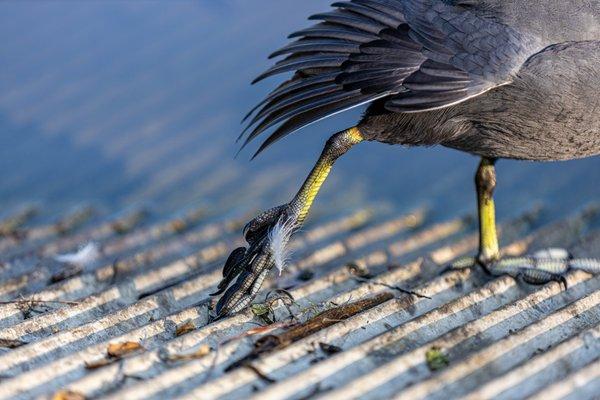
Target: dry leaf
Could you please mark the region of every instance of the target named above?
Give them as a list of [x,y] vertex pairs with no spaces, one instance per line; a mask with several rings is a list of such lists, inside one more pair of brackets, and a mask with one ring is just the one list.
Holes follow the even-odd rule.
[[240,334],[229,338],[222,342],[221,344],[226,344],[231,342],[237,340],[247,337],[260,334],[266,334],[278,329],[283,328],[288,328],[297,324],[293,321],[281,321],[269,325],[263,326],[259,326],[248,330]]
[[52,400],[85,400],[85,396],[83,394],[69,390],[61,390],[57,392],[56,392],[52,398]]
[[140,343],[136,342],[132,342],[128,341],[128,342],[115,343],[111,343],[108,345],[107,352],[108,356],[118,358],[138,350],[143,349]]
[[21,346],[25,344],[27,343],[19,340],[10,339],[6,339],[0,338],[0,347],[8,348],[13,349]]
[[193,321],[189,320],[177,326],[176,331],[176,336],[181,336],[192,331],[196,329],[196,327]]
[[171,222],[171,228],[174,232],[178,233],[182,233],[186,231],[188,229],[188,225],[184,220],[180,219],[176,219]]
[[85,363],[85,368],[91,370],[103,367],[111,364],[117,360],[106,359],[108,358],[104,358],[96,361],[88,362]]
[[245,332],[245,336],[250,336],[260,334],[265,334],[277,329],[281,328],[285,328],[290,326],[294,324],[293,323],[288,321],[282,321],[284,322],[279,322],[271,324],[271,325],[255,327]]
[[168,360],[171,361],[187,361],[201,358],[209,354],[211,350],[207,344],[204,344],[195,351],[191,353],[185,354],[179,354],[169,355]]
[[332,355],[343,351],[340,347],[333,345],[321,342],[320,341],[319,346],[323,352],[329,355]]

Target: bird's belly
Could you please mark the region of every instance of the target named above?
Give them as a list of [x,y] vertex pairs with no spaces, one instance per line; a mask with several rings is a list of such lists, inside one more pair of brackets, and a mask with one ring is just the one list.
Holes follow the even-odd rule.
[[533,129],[525,127],[512,131],[508,131],[497,129],[477,129],[454,139],[442,143],[444,146],[490,158],[501,158],[540,161],[555,161],[577,159],[600,155],[600,126],[591,127],[580,131],[573,131],[565,127],[561,130],[556,124],[547,124],[547,129]]

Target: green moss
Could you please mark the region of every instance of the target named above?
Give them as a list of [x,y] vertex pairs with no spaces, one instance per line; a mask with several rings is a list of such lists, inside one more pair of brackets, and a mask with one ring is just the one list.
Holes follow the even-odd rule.
[[445,368],[449,365],[449,360],[446,354],[444,354],[441,348],[437,347],[431,347],[426,353],[426,361],[428,366],[430,370],[435,371]]
[[262,303],[258,303],[256,304],[252,304],[251,308],[254,315],[258,316],[259,317],[265,316],[269,314],[271,310],[269,306],[266,304]]

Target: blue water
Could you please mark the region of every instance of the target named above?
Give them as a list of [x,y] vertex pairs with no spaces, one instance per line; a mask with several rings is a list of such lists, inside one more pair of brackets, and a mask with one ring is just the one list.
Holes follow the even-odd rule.
[[[32,202],[57,212],[79,204],[93,204],[110,212],[142,204],[164,214],[195,204],[222,205],[233,208],[268,207],[289,199],[313,164],[329,134],[354,124],[361,110],[355,110],[311,126],[276,144],[257,160],[248,162],[258,142],[234,160],[240,118],[277,83],[277,78],[253,87],[248,82],[271,64],[265,56],[286,42],[286,34],[306,26],[307,15],[328,9],[329,0],[206,0],[198,1],[155,2],[97,1],[0,2],[0,182],[1,214]],[[474,210],[473,175],[477,162],[474,157],[446,149],[406,149],[371,143],[358,146],[338,162],[317,206],[339,205],[386,204],[400,210],[426,204],[442,216]],[[508,161],[499,162],[498,204],[501,215],[510,216],[541,203],[558,216],[600,199],[600,158],[565,163],[542,164]]]

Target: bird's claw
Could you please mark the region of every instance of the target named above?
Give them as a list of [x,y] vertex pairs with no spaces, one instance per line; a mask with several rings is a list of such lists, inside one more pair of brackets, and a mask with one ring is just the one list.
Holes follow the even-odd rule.
[[563,249],[553,248],[539,251],[529,256],[506,258],[501,259],[488,265],[488,269],[491,274],[496,275],[508,274],[516,278],[520,277],[527,283],[537,285],[545,284],[553,281],[561,283],[568,290],[566,274],[571,268],[571,262],[573,259],[569,252]]
[[452,263],[444,267],[439,273],[440,276],[448,273],[455,270],[459,270],[472,268],[479,264],[477,258],[469,256],[464,256],[466,257],[461,257],[457,259]]
[[[581,260],[575,260],[566,250],[562,249],[553,248],[539,251],[529,256],[515,257],[505,257],[495,261],[485,262],[473,257],[464,257],[457,260],[442,271],[442,273],[458,269],[471,268],[477,265],[481,265],[491,274],[496,276],[503,275],[509,275],[517,278],[521,278],[526,282],[530,284],[540,285],[555,281],[560,283],[567,289],[566,273],[573,268],[578,269],[585,269],[579,267]],[[588,265],[592,265],[591,260],[586,260]]]
[[296,217],[287,204],[271,209],[262,213],[247,224],[244,229],[244,235],[249,247],[239,247],[232,251],[223,268],[223,278],[213,296],[222,295],[217,304],[215,310],[216,318],[239,312],[250,304],[260,289],[266,277],[275,264],[275,255],[273,251],[273,233],[278,227],[285,226],[291,227],[289,231],[290,236],[296,226]]

